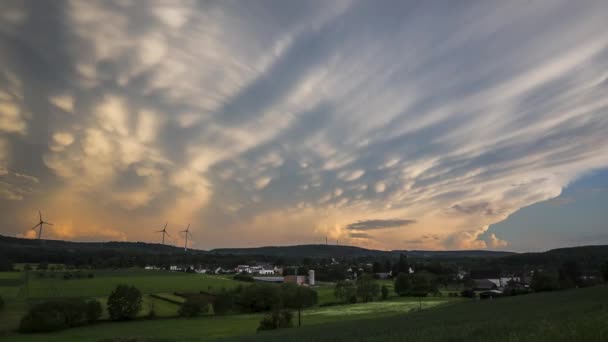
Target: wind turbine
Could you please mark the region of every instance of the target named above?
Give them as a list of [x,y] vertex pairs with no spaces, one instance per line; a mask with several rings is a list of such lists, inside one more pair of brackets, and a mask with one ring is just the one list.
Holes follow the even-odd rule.
[[158,231],[155,232],[160,233],[162,233],[162,243],[164,246],[165,242],[165,235],[170,237],[170,235],[166,230],[168,223],[169,222],[167,222],[162,230]]
[[191,238],[192,234],[189,232],[190,224],[188,224],[187,229],[183,231],[179,231],[182,233],[185,233],[185,243],[184,248],[186,253],[188,249],[188,241],[189,235]]
[[37,223],[33,228],[32,226],[31,230],[36,230],[34,229],[39,228],[38,235],[37,239],[41,239],[43,227],[44,224],[53,226],[52,225],[54,224],[44,221],[41,213],[39,209],[39,223]]

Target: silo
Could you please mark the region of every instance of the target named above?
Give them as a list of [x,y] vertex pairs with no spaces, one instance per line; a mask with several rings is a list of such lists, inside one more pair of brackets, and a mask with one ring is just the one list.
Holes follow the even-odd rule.
[[315,271],[313,270],[309,270],[308,275],[308,282],[310,286],[314,286],[315,284]]

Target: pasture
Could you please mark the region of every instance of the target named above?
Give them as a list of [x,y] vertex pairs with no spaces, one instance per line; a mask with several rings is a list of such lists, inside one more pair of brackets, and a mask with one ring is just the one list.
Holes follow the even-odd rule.
[[[44,272],[45,276],[38,272],[30,272],[27,288],[27,298],[31,299],[61,297],[98,297],[107,296],[118,284],[126,284],[136,286],[143,294],[158,293],[189,292],[196,292],[200,291],[215,292],[219,291],[223,288],[229,289],[240,283],[223,277],[178,272],[129,270],[121,271],[83,271],[82,278],[63,279],[64,272]],[[93,278],[88,278],[88,274],[93,274]],[[50,277],[55,273],[55,277]]]
[[[141,337],[150,339],[173,340],[188,340],[205,341],[223,337],[250,335],[254,334],[261,318],[265,314],[242,314],[238,315],[218,316],[205,316],[193,319],[184,319],[140,320],[131,322],[113,323],[102,323],[91,326],[70,329],[56,333],[29,335],[10,335],[16,341],[77,341],[95,339],[132,338]],[[418,307],[418,300],[411,298],[399,298],[391,301],[376,302],[313,308],[303,311],[303,326],[315,326],[338,321],[345,321],[383,317],[406,313]],[[424,308],[434,307],[447,302],[445,299],[429,298],[422,302]]]
[[[134,269],[115,271],[31,271],[27,273],[23,272],[0,272],[0,294],[6,302],[6,309],[0,313],[0,335],[16,328],[22,316],[26,313],[29,303],[47,299],[72,297],[93,298],[98,299],[104,307],[104,314],[103,318],[107,318],[105,307],[107,297],[114,288],[120,284],[135,285],[144,295],[142,309],[139,316],[143,317],[153,308],[157,317],[176,317],[179,306],[169,301],[181,301],[181,297],[173,295],[174,292],[197,292],[201,291],[214,292],[234,287],[241,283],[225,277],[216,276],[173,272]],[[151,297],[150,294],[159,295],[170,300],[168,301]],[[64,274],[72,274],[71,279],[64,279]]]
[[320,325],[310,325],[297,329],[288,329],[229,339],[225,342],[252,342],[261,341],[265,342],[292,341],[296,342],[313,341],[354,342],[365,341],[468,341],[478,342],[495,341],[499,342],[522,341],[546,342],[563,341],[580,341],[599,342],[608,340],[608,287],[597,287],[527,295],[480,301],[466,301],[452,305],[446,305],[407,314],[357,320],[343,321]]

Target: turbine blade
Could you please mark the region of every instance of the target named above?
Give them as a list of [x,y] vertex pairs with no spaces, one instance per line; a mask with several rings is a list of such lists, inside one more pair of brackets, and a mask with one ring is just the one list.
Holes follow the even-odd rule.
[[54,224],[47,222],[43,221],[42,223],[53,226]]
[[39,211],[39,218],[42,223],[42,217],[40,209]]
[[40,226],[40,223],[37,224],[30,229],[33,230]]
[[189,231],[190,225],[189,223],[186,230],[187,231]]

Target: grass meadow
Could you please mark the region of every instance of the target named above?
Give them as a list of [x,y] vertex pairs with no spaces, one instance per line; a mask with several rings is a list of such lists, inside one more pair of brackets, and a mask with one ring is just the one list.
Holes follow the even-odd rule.
[[490,300],[476,301],[466,301],[452,305],[438,306],[430,309],[406,314],[359,320],[343,321],[316,326],[311,325],[296,329],[288,329],[225,340],[225,342],[237,341],[250,342],[262,341],[266,342],[285,341],[303,342],[314,341],[356,341],[412,341],[433,342],[437,341],[464,342],[482,342],[491,341],[504,342],[527,341],[535,342],[574,341],[599,342],[608,340],[608,287],[598,287],[527,295]]

